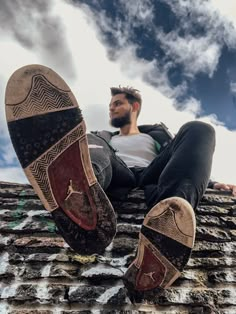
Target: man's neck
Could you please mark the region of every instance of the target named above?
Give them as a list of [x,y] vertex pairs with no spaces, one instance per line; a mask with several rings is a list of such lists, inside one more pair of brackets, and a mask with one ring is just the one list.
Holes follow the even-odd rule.
[[131,123],[131,124],[126,125],[121,128],[120,127],[120,131],[119,135],[131,135],[140,133],[139,129],[138,128],[136,123],[134,124]]

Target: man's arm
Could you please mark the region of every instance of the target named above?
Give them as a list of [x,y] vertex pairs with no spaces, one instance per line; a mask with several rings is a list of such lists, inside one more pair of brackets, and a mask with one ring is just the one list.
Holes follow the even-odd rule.
[[230,184],[228,184],[216,182],[213,185],[213,189],[221,190],[226,191],[232,191],[232,195],[236,196],[236,185]]
[[231,184],[227,184],[214,181],[209,180],[208,188],[219,190],[228,191],[232,191],[232,195],[235,196],[236,196],[236,185]]

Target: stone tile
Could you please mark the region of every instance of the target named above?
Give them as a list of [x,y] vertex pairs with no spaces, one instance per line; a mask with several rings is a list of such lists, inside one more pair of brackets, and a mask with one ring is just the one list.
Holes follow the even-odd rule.
[[232,229],[236,229],[236,217],[222,217],[220,218],[222,222],[223,222],[225,226]]
[[231,256],[229,255],[235,256],[236,254],[236,243],[235,241],[231,242],[215,242],[201,241],[197,240],[199,241],[196,241],[193,249],[193,252],[198,252],[207,255],[208,257],[210,253],[219,252],[221,252],[224,256],[227,255]]
[[229,207],[228,205],[227,208],[220,206],[208,205],[204,205],[200,203],[196,210],[197,215],[218,215],[216,216],[228,215],[230,213],[231,209],[230,205]]
[[83,285],[76,287],[70,288],[69,293],[69,301],[72,302],[76,302],[80,304],[85,304],[93,305],[97,304],[102,305],[112,304],[117,305],[121,305],[130,304],[130,302],[127,298],[126,293],[126,291],[122,283],[121,285],[116,285],[112,287],[99,286],[95,286],[91,287],[92,286]]
[[197,225],[209,226],[213,226],[220,227],[224,225],[221,219],[218,217],[207,215],[196,215],[196,219]]
[[199,239],[215,242],[224,242],[231,241],[231,238],[230,233],[219,228],[214,228],[210,227],[200,226],[201,227],[197,227],[196,234],[196,238]]
[[103,264],[96,264],[98,265],[94,265],[88,266],[82,270],[80,276],[83,278],[92,279],[96,279],[100,278],[101,280],[106,279],[115,279],[113,278],[119,279],[123,277],[123,273],[120,269]]
[[65,246],[65,241],[60,237],[42,237],[30,236],[26,236],[28,237],[23,237],[15,240],[13,243],[14,246],[19,247],[38,247],[36,248],[43,247],[53,247],[64,248]]
[[117,234],[126,234],[133,237],[138,237],[139,231],[140,233],[141,226],[136,224],[128,223],[118,223],[117,226]]
[[208,194],[205,194],[202,199],[201,202],[202,203],[207,203],[209,205],[224,205],[222,206],[229,205],[234,205],[235,203],[235,199],[231,196],[227,195],[223,196],[225,195]]
[[194,257],[196,258],[190,258],[190,259],[186,267],[186,269],[194,268],[203,269],[201,268],[210,269],[217,269],[220,267],[224,267],[226,266],[231,267],[235,267],[236,265],[236,259],[233,257],[229,257],[211,258],[204,257],[202,258],[198,258]]
[[236,283],[236,270],[230,269],[223,269],[225,270],[220,270],[216,271],[216,270],[208,272],[208,281],[211,283]]
[[113,240],[113,244],[112,251],[115,253],[125,255],[123,254],[128,254],[135,251],[136,248],[138,244],[138,239],[133,239],[128,237],[124,237],[120,236],[121,237],[117,237]]

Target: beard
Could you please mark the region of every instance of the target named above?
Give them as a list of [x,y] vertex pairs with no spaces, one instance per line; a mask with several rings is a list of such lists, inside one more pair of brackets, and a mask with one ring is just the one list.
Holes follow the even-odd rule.
[[112,126],[116,128],[120,128],[126,125],[131,124],[131,113],[130,111],[126,111],[128,112],[126,113],[121,117],[114,118],[110,120],[111,127]]

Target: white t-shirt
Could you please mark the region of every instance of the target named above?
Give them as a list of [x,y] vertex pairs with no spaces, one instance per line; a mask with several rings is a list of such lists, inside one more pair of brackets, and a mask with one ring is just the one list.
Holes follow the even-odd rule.
[[157,153],[154,139],[150,135],[142,133],[130,135],[117,135],[113,136],[110,142],[111,146],[116,150],[116,155],[120,157],[124,161],[128,167],[132,167],[136,166],[141,167],[147,167],[151,162],[157,155]]

